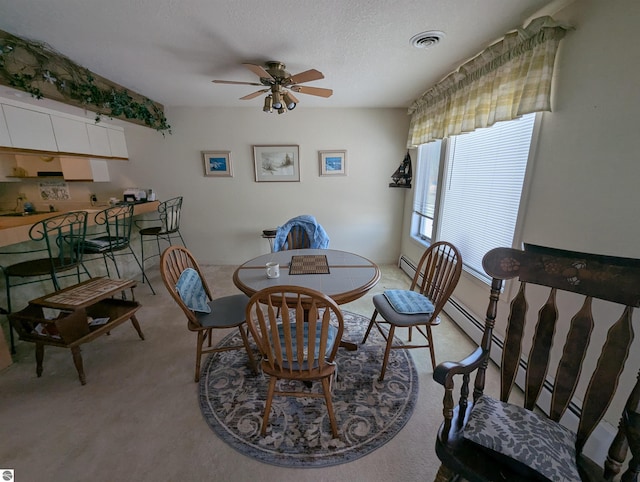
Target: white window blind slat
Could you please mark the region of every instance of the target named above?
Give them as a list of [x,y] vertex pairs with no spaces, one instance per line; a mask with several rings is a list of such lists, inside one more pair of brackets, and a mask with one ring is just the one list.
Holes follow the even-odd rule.
[[449,139],[445,180],[442,187],[442,210],[438,225],[438,239],[450,241],[459,248],[466,267],[484,276],[481,259],[491,249],[502,246],[512,246],[535,118],[535,114],[529,114],[519,119],[498,123],[491,127],[456,136]]

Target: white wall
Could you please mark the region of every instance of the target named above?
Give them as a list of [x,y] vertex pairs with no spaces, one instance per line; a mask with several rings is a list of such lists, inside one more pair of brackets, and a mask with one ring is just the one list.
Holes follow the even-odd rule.
[[[237,264],[268,251],[268,242],[260,237],[263,229],[274,228],[299,214],[313,214],[330,235],[330,247],[355,252],[379,263],[395,263],[399,253],[404,198],[403,190],[388,188],[390,177],[404,157],[409,118],[405,109],[309,109],[301,102],[295,111],[280,115],[263,113],[259,104],[235,109],[196,108],[170,108],[165,112],[172,127],[172,134],[165,137],[155,131],[129,124],[125,126],[130,162],[113,162],[109,165],[112,184],[154,188],[161,200],[180,195],[184,196],[182,230],[188,246],[202,263]],[[300,146],[301,182],[256,183],[254,179],[253,145],[296,144]],[[204,177],[202,150],[231,150],[234,178]],[[319,177],[318,150],[347,149],[347,177]]]

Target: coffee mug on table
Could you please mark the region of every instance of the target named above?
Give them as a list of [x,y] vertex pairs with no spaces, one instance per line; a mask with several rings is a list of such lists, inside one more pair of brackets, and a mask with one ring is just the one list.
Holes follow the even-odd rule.
[[266,273],[268,278],[278,278],[280,274],[279,271],[279,263],[275,262],[269,262],[267,263],[266,264]]

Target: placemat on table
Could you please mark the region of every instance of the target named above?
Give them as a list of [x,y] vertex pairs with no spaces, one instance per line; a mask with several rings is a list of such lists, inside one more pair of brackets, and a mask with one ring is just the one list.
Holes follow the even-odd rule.
[[309,274],[329,274],[330,272],[326,255],[300,255],[296,256],[292,256],[289,272],[290,275]]

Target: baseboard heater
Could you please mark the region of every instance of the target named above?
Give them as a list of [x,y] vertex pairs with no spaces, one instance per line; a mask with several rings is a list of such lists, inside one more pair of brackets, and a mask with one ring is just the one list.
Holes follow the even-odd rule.
[[[444,307],[444,313],[470,338],[479,346],[481,342],[484,328],[484,320],[480,319],[458,300],[453,295]],[[596,428],[584,450],[585,454],[600,464],[604,462],[610,444],[617,432],[616,428],[603,420]],[[580,401],[572,400],[565,415],[566,425],[576,432],[581,411]],[[494,333],[492,339],[491,359],[496,365],[500,366],[504,344],[504,339]],[[413,280],[418,266],[405,255],[401,255],[397,266]],[[548,378],[539,397],[539,404],[549,408],[553,384]],[[524,375],[527,365],[527,361],[521,358],[519,362],[520,369],[516,378],[516,383],[521,389],[524,385]],[[490,286],[487,286],[487,304],[489,299]]]

